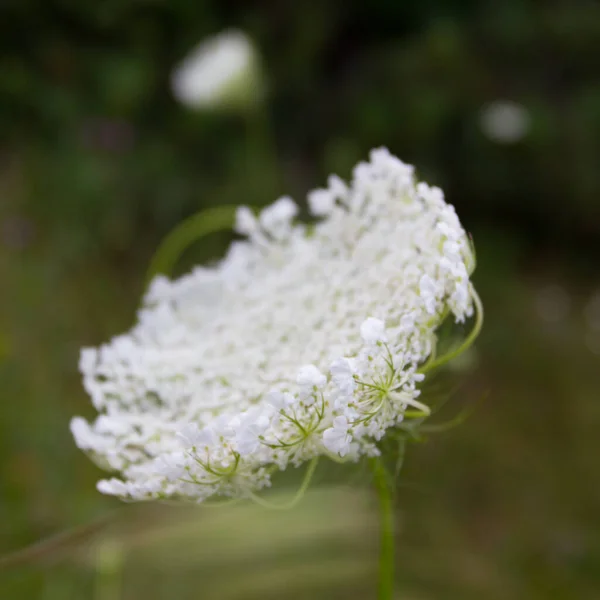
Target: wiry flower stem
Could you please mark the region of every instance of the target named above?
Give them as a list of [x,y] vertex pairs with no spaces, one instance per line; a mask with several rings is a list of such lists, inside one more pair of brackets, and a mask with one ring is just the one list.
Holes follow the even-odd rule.
[[394,518],[392,496],[392,492],[388,483],[384,466],[380,458],[371,458],[370,462],[373,473],[375,486],[379,497],[381,530],[380,536],[379,576],[378,591],[378,600],[392,600],[394,585],[394,562],[395,558],[394,547]]

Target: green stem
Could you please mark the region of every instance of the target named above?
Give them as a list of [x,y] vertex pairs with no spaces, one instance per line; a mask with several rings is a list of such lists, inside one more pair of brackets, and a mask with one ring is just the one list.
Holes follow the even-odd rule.
[[[162,242],[152,258],[147,274],[147,285],[158,274],[171,275],[175,265],[189,246],[206,235],[220,231],[232,229],[238,205],[224,205],[205,209],[183,221],[170,232]],[[247,167],[249,180],[252,180],[251,191],[252,198],[251,205],[258,202],[259,194],[264,194],[264,181],[277,172],[277,154],[266,104],[262,101],[259,106],[254,107],[244,115],[247,128]],[[261,171],[265,164],[269,167],[266,172]]]
[[380,539],[379,573],[378,600],[392,600],[393,596],[394,582],[394,519],[392,495],[387,479],[385,468],[380,458],[374,458],[370,460],[374,478],[374,482],[379,498],[381,526]]
[[94,600],[119,600],[121,597],[121,581],[124,561],[123,550],[121,543],[115,539],[99,540],[96,550],[96,582]]
[[245,114],[246,136],[246,166],[249,185],[248,192],[251,204],[263,205],[265,199],[270,198],[278,192],[278,179],[277,175],[279,171],[277,147],[272,125],[272,121],[269,111],[269,104],[266,100],[251,107]]
[[35,543],[25,548],[4,556],[0,556],[0,571],[38,563],[57,556],[68,551],[76,551],[81,545],[86,543],[117,517],[123,509],[118,509],[102,516],[98,519],[89,523],[63,532]]

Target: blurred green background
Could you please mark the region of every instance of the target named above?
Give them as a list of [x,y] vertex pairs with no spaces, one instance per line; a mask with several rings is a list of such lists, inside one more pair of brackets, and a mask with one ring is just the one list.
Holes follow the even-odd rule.
[[[410,449],[398,500],[398,597],[408,599],[591,599],[600,597],[600,434],[600,4],[590,0],[488,0],[252,1],[232,0],[4,0],[0,9],[0,403],[0,552],[7,553],[56,532],[91,521],[120,504],[95,492],[100,473],[74,445],[67,427],[72,414],[93,415],[76,371],[80,346],[98,344],[131,326],[143,287],[146,267],[160,240],[183,219],[208,206],[233,203],[266,204],[285,192],[300,200],[333,171],[347,178],[353,165],[381,144],[417,168],[422,177],[443,187],[476,242],[479,264],[475,280],[487,310],[486,323],[458,400],[467,402],[487,389],[491,394],[464,426]],[[28,566],[0,572],[1,599],[132,598],[370,598],[374,588],[371,500],[348,490],[340,497],[311,500],[293,516],[235,513],[228,519],[198,512],[214,529],[180,537],[179,549],[222,541],[212,560],[169,560],[170,546],[158,543],[158,555],[136,551],[121,527],[114,536],[128,557],[122,592],[98,584],[98,535]],[[262,57],[268,91],[264,107],[244,113],[192,111],[173,99],[169,81],[174,66],[201,40],[233,26],[252,36]],[[184,257],[182,266],[220,256],[229,237],[213,235]],[[176,513],[127,507],[136,531],[149,532]],[[247,548],[254,573],[238,575],[239,548]],[[354,474],[323,469],[316,479],[348,482]],[[300,535],[304,558],[281,562]],[[215,592],[209,581],[234,577],[238,586]],[[249,539],[272,551],[256,554]]]

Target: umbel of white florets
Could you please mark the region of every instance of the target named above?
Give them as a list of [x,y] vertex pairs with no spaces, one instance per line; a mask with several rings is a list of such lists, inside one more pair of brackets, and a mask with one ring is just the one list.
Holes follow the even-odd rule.
[[328,187],[309,193],[308,207],[319,220],[310,228],[296,221],[298,208],[290,198],[282,198],[256,216],[249,208],[239,208],[236,228],[246,239],[233,243],[225,258],[213,268],[200,267],[176,281],[159,276],[151,285],[132,331],[99,348],[83,350],[80,365],[86,389],[100,415],[93,424],[75,417],[71,427],[77,443],[101,465],[119,476],[98,483],[101,492],[130,499],[179,498],[201,501],[211,496],[247,496],[270,484],[272,472],[322,456],[352,460],[379,454],[378,442],[417,408],[426,408],[419,401],[420,368],[435,348],[437,327],[449,315],[459,322],[472,314],[472,290],[469,277],[474,265],[470,244],[452,206],[446,204],[441,190],[416,181],[412,168],[382,149],[371,152],[370,161],[356,166],[350,184],[331,176]]

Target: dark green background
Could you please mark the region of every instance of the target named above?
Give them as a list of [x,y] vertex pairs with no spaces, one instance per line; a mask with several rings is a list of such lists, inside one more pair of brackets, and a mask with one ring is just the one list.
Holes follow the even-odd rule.
[[[380,144],[416,166],[422,177],[443,187],[476,241],[479,263],[475,279],[486,306],[487,319],[472,372],[458,400],[476,397],[490,389],[489,398],[462,427],[409,450],[405,487],[399,490],[399,598],[589,599],[600,597],[600,482],[598,455],[600,334],[584,311],[600,282],[600,4],[590,1],[377,0],[360,2],[125,0],[4,0],[0,8],[0,465],[0,551],[8,552],[52,533],[89,520],[118,505],[94,491],[99,472],[74,446],[67,427],[71,414],[93,415],[76,370],[79,347],[96,345],[128,327],[134,319],[148,262],[159,241],[181,220],[207,206],[228,203],[267,204],[284,192],[301,201],[307,190],[322,185],[330,171],[347,178],[353,165]],[[169,93],[169,75],[174,65],[202,38],[230,27],[242,28],[257,41],[270,91],[262,114],[193,113],[179,105]],[[70,553],[61,563],[0,572],[0,598],[93,598],[94,568],[74,562]],[[530,127],[522,141],[504,146],[489,139],[480,131],[480,111],[487,103],[505,99],[521,103],[530,115]],[[132,576],[123,598],[208,598],[195,575],[175,576],[166,569],[162,586],[149,586]],[[184,258],[182,265],[220,255],[228,237],[214,235]],[[260,562],[268,599],[273,566]],[[337,587],[327,584],[322,597],[332,598]],[[289,597],[316,597],[298,588]]]

